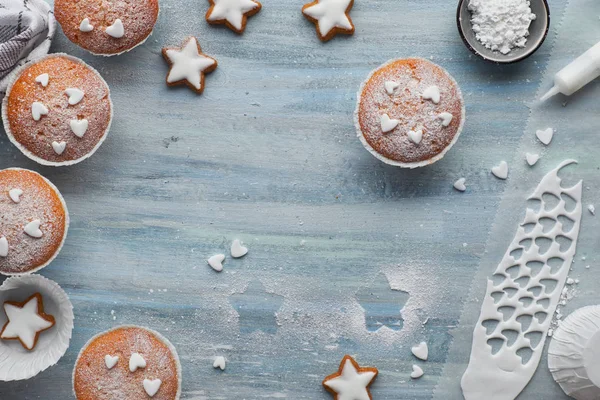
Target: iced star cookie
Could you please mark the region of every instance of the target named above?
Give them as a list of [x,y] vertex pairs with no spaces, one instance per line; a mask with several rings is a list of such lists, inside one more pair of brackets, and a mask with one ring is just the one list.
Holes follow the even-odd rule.
[[5,340],[18,340],[24,348],[30,351],[36,346],[40,334],[49,329],[55,325],[55,320],[53,316],[44,313],[43,299],[40,293],[36,293],[23,302],[6,301],[3,306],[7,321],[0,332],[0,339]]
[[112,400],[116,399],[139,400],[155,399],[162,400],[176,400],[180,398],[182,373],[177,352],[171,343],[160,334],[149,329],[135,326],[121,326],[100,334],[90,339],[80,352],[73,371],[73,388],[75,396],[78,400]]
[[457,83],[443,68],[427,60],[419,58],[391,60],[373,71],[363,83],[357,95],[357,107],[354,114],[354,119],[359,139],[368,151],[382,161],[392,165],[413,168],[431,164],[441,159],[457,140],[462,130],[465,119],[465,112],[463,98]]
[[54,0],[55,16],[69,40],[94,54],[108,56],[117,55],[130,50],[141,44],[150,36],[157,20],[159,12],[158,0],[131,0],[109,1],[83,0]]
[[303,6],[302,11],[305,17],[315,24],[318,37],[323,41],[327,41],[331,39],[337,34],[353,34],[355,29],[349,14],[353,6],[353,0],[316,0]]
[[197,93],[200,94],[204,91],[205,74],[215,70],[218,64],[216,60],[204,54],[201,49],[199,42],[195,37],[188,37],[181,48],[168,47],[163,49],[162,53],[165,59],[171,65],[166,79],[169,86],[175,86],[183,84],[188,86]]
[[7,275],[21,274],[35,272],[49,264],[57,255],[62,247],[68,231],[69,219],[67,208],[63,198],[57,188],[49,181],[35,172],[23,169],[6,169],[0,171],[0,273]]
[[257,13],[261,10],[262,6],[258,1],[250,0],[208,0],[210,4],[210,7],[206,14],[206,19],[209,24],[224,24],[236,33],[240,34],[244,32],[247,22],[247,18]]
[[9,138],[26,156],[43,165],[59,166],[70,165],[80,162],[89,157],[98,149],[106,137],[111,125],[113,108],[108,86],[99,73],[79,59],[63,54],[52,54],[26,65],[16,73],[8,89],[2,104],[2,113],[4,126]]
[[334,400],[359,399],[364,400],[372,398],[369,388],[378,375],[378,370],[373,367],[365,367],[361,368],[355,360],[347,354],[342,360],[337,372],[326,377],[322,383],[325,389],[334,396]]

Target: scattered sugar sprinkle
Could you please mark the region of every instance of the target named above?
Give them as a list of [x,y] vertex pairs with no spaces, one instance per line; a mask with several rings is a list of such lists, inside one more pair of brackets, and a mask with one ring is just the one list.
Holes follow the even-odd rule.
[[593,204],[589,204],[591,205],[588,205],[588,211],[593,215],[595,215],[595,206]]

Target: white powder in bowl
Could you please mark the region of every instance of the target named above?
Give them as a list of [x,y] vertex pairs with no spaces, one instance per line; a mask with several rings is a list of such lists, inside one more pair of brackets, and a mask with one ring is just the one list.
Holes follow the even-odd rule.
[[470,0],[468,7],[472,14],[471,23],[477,39],[487,48],[495,51],[499,51],[503,54],[507,54],[515,47],[523,48],[529,35],[529,28],[531,21],[535,20],[536,16],[531,10],[529,0]]

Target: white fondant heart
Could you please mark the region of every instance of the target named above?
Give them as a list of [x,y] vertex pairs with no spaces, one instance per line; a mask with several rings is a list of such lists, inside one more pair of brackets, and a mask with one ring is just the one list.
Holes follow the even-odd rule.
[[18,188],[14,188],[9,191],[9,196],[14,203],[19,203],[20,201],[20,197],[23,193],[24,192],[20,189]]
[[492,168],[491,171],[493,175],[500,179],[507,179],[508,175],[508,165],[505,161],[501,161],[500,164]]
[[466,184],[465,186],[466,179],[464,178],[460,178],[453,185],[456,190],[463,192],[466,190]]
[[413,370],[410,375],[412,379],[417,379],[423,376],[424,375],[424,371],[418,366],[417,365],[413,365],[412,368]]
[[75,105],[79,103],[83,98],[85,93],[81,90],[77,88],[68,88],[65,90],[65,94],[69,97],[68,101],[69,105]]
[[146,366],[146,362],[144,358],[138,353],[132,353],[131,357],[130,355],[129,366],[130,372],[134,372],[139,368],[145,368]]
[[232,243],[230,251],[233,258],[238,258],[242,257],[248,253],[248,248],[243,246],[242,246],[241,242],[237,239],[235,239]]
[[540,158],[541,157],[537,154],[526,153],[526,160],[529,166],[533,166],[537,163]]
[[225,259],[225,255],[221,254],[217,254],[209,258],[207,261],[210,267],[214,269],[214,270],[218,272],[222,271],[223,267],[222,263]]
[[9,248],[8,242],[6,238],[7,237],[2,236],[0,239],[0,257],[7,257]]
[[593,204],[589,204],[591,205],[588,205],[588,210],[591,214],[595,216],[595,206]]
[[47,107],[42,103],[37,101],[32,103],[31,112],[32,110],[32,116],[35,121],[39,121],[40,120],[42,115],[47,115],[49,111]]
[[124,35],[124,27],[121,20],[120,19],[116,19],[113,24],[105,29],[105,32],[109,35],[114,38],[122,38]]
[[49,82],[49,74],[47,73],[43,73],[35,78],[35,80],[36,82],[41,84],[43,87],[47,87],[47,86]]
[[439,89],[437,86],[433,85],[426,88],[422,95],[422,98],[426,100],[431,100],[434,104],[438,104],[440,100],[441,97]]
[[384,84],[385,89],[388,95],[392,95],[397,88],[399,87],[399,83],[392,81],[385,81]]
[[414,356],[422,360],[426,361],[428,357],[428,347],[426,342],[421,342],[420,344],[412,347],[411,350]]
[[158,391],[162,383],[163,382],[159,379],[150,380],[148,379],[144,379],[143,384],[143,386],[148,396],[153,397]]
[[86,119],[82,119],[80,120],[71,120],[70,123],[70,127],[72,131],[77,137],[82,138],[86,132],[88,128],[88,120]]
[[61,155],[64,151],[66,147],[66,142],[64,141],[58,142],[54,141],[53,143],[52,141],[52,147],[53,149],[57,155]]
[[90,24],[89,18],[84,18],[81,23],[79,27],[79,30],[82,32],[91,32],[94,28],[94,26]]
[[117,363],[119,359],[119,356],[117,356],[105,355],[105,364],[106,366],[109,370],[113,368]]
[[453,116],[451,113],[447,112],[443,112],[438,115],[438,118],[442,120],[442,125],[445,127],[449,126],[453,118]]
[[536,133],[537,138],[545,145],[548,145],[552,140],[554,132],[553,128],[548,128],[545,130],[537,130]]
[[407,134],[408,134],[409,140],[418,145],[421,141],[423,136],[423,131],[420,129],[415,131],[413,130],[409,130]]
[[220,368],[221,370],[225,370],[226,366],[226,359],[222,356],[217,356],[214,361],[213,364],[213,368]]
[[40,229],[41,221],[37,219],[30,222],[26,225],[25,224],[24,230],[26,234],[34,238],[40,238],[44,235]]
[[388,114],[382,114],[380,118],[382,132],[385,133],[389,132],[396,128],[396,127],[399,123],[399,120],[395,119],[391,119]]

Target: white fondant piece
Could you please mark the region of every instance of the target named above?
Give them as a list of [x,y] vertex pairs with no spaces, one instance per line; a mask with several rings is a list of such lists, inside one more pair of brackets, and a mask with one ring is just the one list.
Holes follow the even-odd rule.
[[43,73],[36,77],[35,80],[36,82],[41,84],[43,87],[47,87],[47,86],[49,82],[49,74],[47,73]]
[[36,238],[40,238],[43,236],[43,232],[40,229],[41,222],[40,219],[35,219],[27,224],[24,228],[24,232],[31,237]]
[[217,356],[214,361],[213,364],[213,368],[220,368],[221,370],[225,370],[226,366],[226,359],[222,356]]
[[533,166],[538,162],[540,158],[539,154],[526,153],[526,160],[529,166]]
[[409,130],[407,133],[410,141],[417,145],[420,144],[421,141],[423,136],[423,132],[420,128],[419,130]]
[[593,215],[595,215],[595,206],[593,204],[589,204],[591,205],[587,205],[589,206],[587,207],[589,212]]
[[125,33],[123,24],[121,20],[120,19],[116,19],[111,26],[107,27],[105,31],[108,35],[114,38],[118,39],[123,37]]
[[384,83],[384,87],[388,95],[393,95],[394,91],[399,87],[399,83],[392,81],[385,81]]
[[6,237],[2,236],[1,238],[0,236],[0,257],[7,257],[9,248],[9,245],[7,240]]
[[344,365],[340,376],[326,381],[323,383],[337,393],[337,397],[339,400],[348,399],[353,399],[366,400],[370,399],[369,394],[367,389],[369,384],[373,379],[376,374],[372,371],[359,372],[348,358],[344,364]]
[[157,393],[160,388],[162,381],[159,379],[155,379],[151,380],[147,379],[143,379],[143,386],[148,396],[152,397]]
[[438,115],[439,120],[440,118],[442,122],[442,125],[445,127],[449,126],[453,119],[453,115],[451,113],[447,112],[443,112]]
[[[582,181],[569,188],[563,188],[558,173],[561,168],[575,161],[566,160],[544,177],[529,199],[541,203],[539,208],[528,208],[524,219],[494,274],[494,280],[489,279],[478,322],[474,329],[470,361],[461,383],[465,400],[514,400],[530,380],[538,366],[552,319],[560,299],[576,249],[582,211],[581,197],[582,193]],[[540,237],[550,241],[549,245],[543,246]],[[541,222],[551,220],[555,223],[549,227],[548,223]],[[547,199],[558,199],[557,203]]]
[[431,100],[434,104],[438,104],[440,102],[441,96],[438,86],[432,85],[425,89],[425,90],[422,95],[422,98],[426,100]]
[[76,120],[76,119],[70,121],[70,127],[72,131],[77,137],[82,138],[85,134],[88,128],[89,123],[87,119]]
[[380,116],[381,128],[383,133],[387,133],[391,131],[396,128],[399,123],[399,120],[395,119],[391,119],[388,114],[385,113]]
[[256,2],[249,0],[214,0],[214,6],[207,18],[210,21],[225,20],[239,31],[243,28],[243,15],[259,7],[259,6]]
[[5,303],[4,308],[8,321],[4,328],[1,337],[3,339],[18,339],[28,350],[32,350],[35,344],[35,339],[38,332],[45,330],[51,327],[53,323],[41,317],[38,313],[38,298],[32,298],[22,307],[17,306]]
[[49,110],[48,109],[43,103],[37,101],[32,103],[31,112],[32,110],[32,116],[35,121],[39,121],[43,115],[48,115]]
[[465,185],[466,179],[464,178],[459,178],[454,184],[454,188],[459,191],[463,192],[466,191],[466,183]]
[[208,263],[211,268],[218,272],[221,272],[223,268],[222,264],[225,259],[225,255],[223,254],[216,254],[218,255],[214,255],[207,260]]
[[146,360],[138,353],[132,353],[129,360],[129,368],[130,372],[134,372],[139,368],[145,368],[146,366]]
[[173,49],[166,50],[166,54],[172,64],[167,79],[167,83],[173,83],[184,80],[188,82],[195,88],[200,90],[202,86],[201,77],[201,73],[215,64],[214,60],[199,53],[196,38],[191,38],[181,50]]
[[346,11],[351,3],[352,0],[318,0],[317,3],[303,10],[304,14],[318,21],[318,28],[321,36],[327,36],[332,29],[337,28],[348,30],[352,30],[352,24],[346,13]]
[[424,371],[417,365],[413,365],[411,375],[410,375],[412,379],[418,379],[420,378],[424,375]]
[[116,365],[119,359],[119,356],[117,356],[105,355],[105,359],[104,357],[106,367],[110,370],[111,369]]
[[240,241],[241,240],[235,239],[232,243],[230,251],[233,258],[240,258],[247,254],[248,252],[248,248],[243,246]]
[[94,26],[90,24],[89,18],[84,18],[81,22],[79,28],[80,31],[85,33],[90,32],[94,29]]
[[79,103],[83,98],[85,93],[81,90],[77,88],[67,88],[65,91],[65,95],[69,96],[68,101],[69,105],[75,105]]
[[9,196],[14,203],[19,203],[20,201],[20,197],[23,193],[22,189],[18,188],[14,188],[10,190],[9,191]]
[[57,155],[61,155],[64,151],[66,147],[66,143],[65,141],[57,142],[55,141],[51,144],[53,149]]
[[503,180],[507,179],[508,175],[508,165],[505,161],[501,161],[499,165],[496,166],[491,169],[492,174],[498,178]]
[[544,130],[538,130],[536,131],[536,135],[539,141],[543,143],[545,145],[549,145],[552,140],[554,132],[553,128],[548,128]]
[[428,347],[426,342],[422,342],[417,345],[413,346],[411,349],[412,354],[416,357],[422,360],[426,361],[428,358]]

